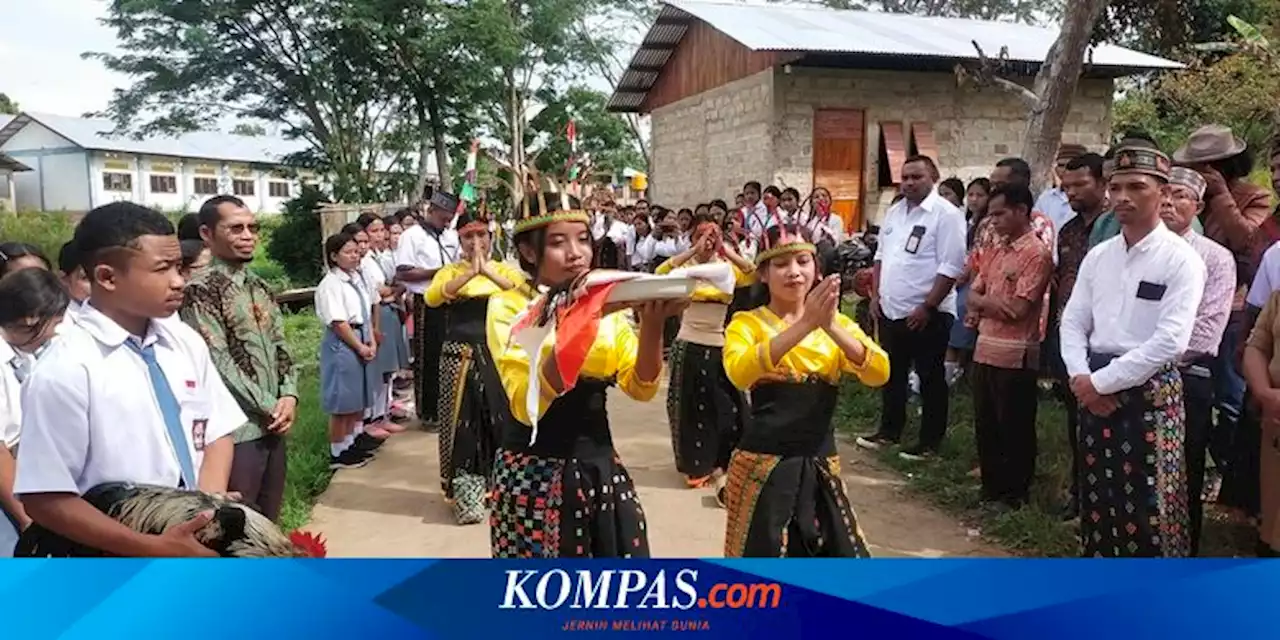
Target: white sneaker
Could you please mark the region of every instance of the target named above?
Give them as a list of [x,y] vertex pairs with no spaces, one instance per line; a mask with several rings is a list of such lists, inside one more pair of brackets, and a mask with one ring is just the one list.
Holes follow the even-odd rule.
[[909,389],[913,395],[920,395],[921,391],[921,383],[918,375],[913,369],[909,374]]

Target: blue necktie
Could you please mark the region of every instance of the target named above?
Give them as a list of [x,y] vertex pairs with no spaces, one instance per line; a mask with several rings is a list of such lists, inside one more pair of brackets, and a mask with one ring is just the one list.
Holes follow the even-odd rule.
[[153,345],[142,347],[133,340],[129,340],[125,343],[138,354],[147,365],[148,374],[158,406],[163,416],[169,440],[180,466],[183,486],[187,488],[193,488],[197,486],[193,461],[187,443],[187,439],[182,424],[179,404],[171,389],[166,376],[156,360]]

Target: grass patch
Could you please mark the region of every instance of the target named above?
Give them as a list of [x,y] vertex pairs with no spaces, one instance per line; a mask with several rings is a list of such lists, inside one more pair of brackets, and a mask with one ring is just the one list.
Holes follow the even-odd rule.
[[280,524],[286,531],[302,527],[309,521],[312,508],[317,498],[327,487],[332,475],[328,467],[328,416],[321,410],[318,365],[316,358],[323,329],[310,308],[296,313],[285,315],[287,337],[291,353],[298,362],[298,387],[299,399],[297,420],[290,432],[287,457],[288,464],[286,485]]
[[[1071,462],[1064,406],[1048,392],[1041,391],[1037,416],[1038,455],[1030,505],[1020,510],[995,516],[980,509],[980,480],[967,476],[978,464],[974,434],[972,397],[965,378],[952,389],[947,435],[936,459],[926,463],[914,463],[899,459],[896,447],[875,454],[885,466],[895,469],[907,479],[909,488],[981,531],[983,536],[1019,555],[1039,557],[1079,557],[1078,526],[1060,522],[1059,512],[1069,485]],[[873,432],[878,428],[881,402],[880,392],[855,383],[848,383],[843,386],[836,416],[836,427],[850,436]],[[1251,528],[1228,521],[1207,504],[1201,556],[1228,557],[1252,554]],[[909,445],[915,442],[919,426],[918,403],[913,399],[908,406],[908,423],[902,442]]]

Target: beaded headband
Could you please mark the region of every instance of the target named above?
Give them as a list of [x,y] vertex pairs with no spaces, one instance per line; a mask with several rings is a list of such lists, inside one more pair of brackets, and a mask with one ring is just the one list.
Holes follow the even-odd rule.
[[[528,193],[521,203],[521,216],[514,226],[515,233],[519,234],[549,225],[555,222],[580,222],[586,224],[590,224],[590,215],[583,209],[570,209],[569,194],[549,179],[547,179],[547,189],[537,188],[536,195],[538,206],[539,215],[531,216]],[[547,212],[548,191],[552,197],[559,197],[560,210]]]

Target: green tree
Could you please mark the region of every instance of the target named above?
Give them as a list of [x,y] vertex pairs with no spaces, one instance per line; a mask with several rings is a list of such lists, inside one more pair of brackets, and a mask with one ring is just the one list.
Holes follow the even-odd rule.
[[1034,23],[1047,16],[1056,6],[1055,0],[811,0],[816,3],[835,9],[854,10],[872,10],[930,16],[974,18],[988,20],[1001,20]]
[[579,155],[590,154],[592,165],[596,171],[620,172],[626,168],[644,167],[644,159],[637,147],[629,125],[625,119],[606,110],[609,95],[583,86],[572,86],[561,92],[548,87],[538,95],[539,101],[545,106],[529,122],[530,130],[546,133],[547,137],[535,164],[540,172],[552,174],[560,173],[570,158],[569,144],[564,132],[569,121],[575,121]]
[[277,228],[272,232],[266,249],[269,257],[282,267],[292,283],[318,283],[324,270],[321,232],[320,206],[330,200],[316,188],[308,185],[302,188],[298,196],[286,202]]
[[17,114],[21,112],[20,106],[5,93],[0,93],[0,114]]
[[262,125],[251,123],[237,123],[230,131],[231,134],[244,136],[261,137],[267,135],[267,130]]
[[121,54],[89,53],[111,69],[137,78],[132,86],[116,92],[106,113],[116,121],[118,129],[140,134],[211,128],[218,119],[232,114],[284,125],[286,134],[308,141],[315,149],[309,160],[333,176],[335,196],[344,199],[377,198],[380,184],[375,172],[397,163],[394,155],[389,161],[379,143],[394,124],[399,104],[369,72],[368,57],[361,40],[339,28],[340,0],[300,0],[292,3],[273,0],[111,0],[104,22],[116,31]]

